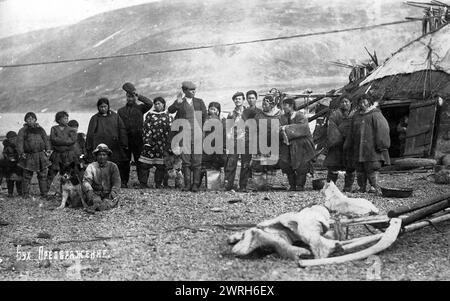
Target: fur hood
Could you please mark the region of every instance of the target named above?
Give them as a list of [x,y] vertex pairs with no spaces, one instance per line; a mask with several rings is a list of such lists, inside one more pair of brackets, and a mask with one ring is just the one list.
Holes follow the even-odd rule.
[[24,124],[24,126],[26,133],[31,134],[42,134],[42,132],[45,132],[43,128],[37,123],[33,126],[29,126],[28,124]]

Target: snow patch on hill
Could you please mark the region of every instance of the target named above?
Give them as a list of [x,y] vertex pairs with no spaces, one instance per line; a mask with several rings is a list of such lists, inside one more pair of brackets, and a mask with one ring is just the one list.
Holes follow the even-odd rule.
[[112,34],[106,38],[100,41],[93,46],[93,48],[95,48],[103,44],[114,37],[115,36],[123,31],[124,30],[120,30]]

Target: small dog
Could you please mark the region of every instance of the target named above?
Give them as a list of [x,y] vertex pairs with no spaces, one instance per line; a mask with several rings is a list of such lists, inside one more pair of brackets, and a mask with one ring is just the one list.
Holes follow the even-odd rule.
[[371,202],[366,199],[362,198],[350,198],[344,195],[334,183],[333,181],[328,182],[330,183],[326,183],[321,191],[326,200],[325,205],[330,211],[349,216],[355,216],[371,214],[379,214],[379,209],[374,206]]
[[75,168],[75,164],[73,163],[60,171],[61,175],[61,196],[62,194],[61,204],[57,209],[61,209],[65,208],[68,202],[70,208],[75,208],[82,207],[86,208],[88,207],[84,199],[84,196],[82,191],[81,182],[79,171]]

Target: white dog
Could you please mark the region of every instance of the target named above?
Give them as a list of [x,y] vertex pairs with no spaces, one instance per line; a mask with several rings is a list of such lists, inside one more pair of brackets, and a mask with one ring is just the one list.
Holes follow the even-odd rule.
[[362,198],[350,198],[344,195],[336,186],[333,181],[329,181],[331,182],[325,184],[321,192],[325,197],[326,200],[325,205],[330,211],[345,215],[352,216],[358,215],[375,214],[379,214],[379,209],[374,206],[371,202],[366,199]]

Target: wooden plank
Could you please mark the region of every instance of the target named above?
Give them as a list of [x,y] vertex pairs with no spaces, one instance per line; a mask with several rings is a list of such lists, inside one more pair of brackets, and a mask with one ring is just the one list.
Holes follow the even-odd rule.
[[391,107],[399,106],[403,106],[410,105],[413,101],[410,99],[397,99],[393,100],[388,100],[381,102],[380,103],[380,107],[381,109]]
[[427,127],[429,128],[425,128],[425,129],[411,135],[407,135],[406,138],[416,137],[416,136],[428,133],[429,132],[432,130],[431,127]]
[[437,103],[435,99],[422,102],[411,103],[409,117],[409,121],[406,134],[405,149],[404,156],[418,155],[427,157],[431,152],[434,129],[437,107]]
[[411,104],[410,109],[414,109],[436,105],[436,100],[428,100],[430,101],[420,102],[415,102]]

